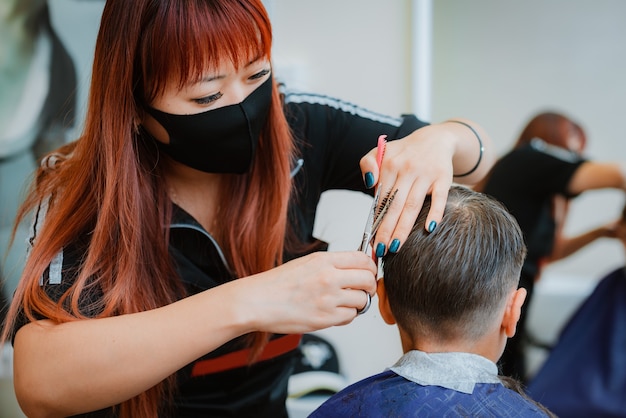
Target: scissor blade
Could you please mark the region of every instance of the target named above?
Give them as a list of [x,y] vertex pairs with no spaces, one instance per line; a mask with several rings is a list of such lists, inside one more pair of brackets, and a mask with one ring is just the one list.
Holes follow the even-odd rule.
[[372,203],[366,223],[361,244],[358,250],[366,253],[371,240],[372,240],[372,229],[374,222],[377,210],[379,200],[380,196],[380,186],[377,190]]

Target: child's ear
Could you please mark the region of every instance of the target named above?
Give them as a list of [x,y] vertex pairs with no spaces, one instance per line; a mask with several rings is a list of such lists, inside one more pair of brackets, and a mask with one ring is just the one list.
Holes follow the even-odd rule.
[[380,313],[382,318],[387,324],[392,325],[396,323],[395,318],[390,308],[388,299],[384,283],[384,278],[381,277],[378,281],[377,286],[377,292],[379,308]]
[[527,293],[526,289],[520,288],[510,294],[508,299],[502,322],[502,328],[507,336],[509,338],[513,337],[516,331],[516,327],[521,315],[521,309],[526,297]]

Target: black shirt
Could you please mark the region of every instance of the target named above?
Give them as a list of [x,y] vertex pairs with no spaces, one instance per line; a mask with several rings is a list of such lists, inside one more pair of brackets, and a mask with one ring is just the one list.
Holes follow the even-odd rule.
[[483,192],[501,201],[517,220],[523,233],[529,252],[524,263],[524,271],[532,276],[537,274],[540,260],[552,252],[555,235],[555,223],[552,212],[552,198],[557,195],[570,196],[567,191],[568,184],[578,168],[585,160],[572,152],[550,145],[539,139],[534,139],[530,142],[511,151],[499,160],[494,166]]

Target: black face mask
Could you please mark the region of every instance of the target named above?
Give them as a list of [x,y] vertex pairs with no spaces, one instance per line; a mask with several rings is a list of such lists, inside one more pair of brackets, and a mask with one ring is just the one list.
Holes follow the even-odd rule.
[[262,129],[267,119],[272,97],[272,77],[270,77],[240,103],[223,107],[192,115],[174,115],[149,107],[148,112],[162,125],[169,135],[169,145],[156,140],[160,149],[176,161],[195,169],[210,173],[227,173],[242,174],[250,170]]

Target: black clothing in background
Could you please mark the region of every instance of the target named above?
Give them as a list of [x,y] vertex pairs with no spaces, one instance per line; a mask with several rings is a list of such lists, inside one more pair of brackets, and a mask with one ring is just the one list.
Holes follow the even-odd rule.
[[500,361],[501,374],[525,381],[526,371],[524,350],[527,333],[526,326],[527,308],[532,298],[535,282],[539,277],[541,264],[552,252],[555,236],[555,222],[552,211],[553,197],[560,195],[573,198],[567,191],[568,184],[578,168],[585,160],[575,153],[550,145],[538,138],[509,152],[495,164],[484,188],[483,192],[499,200],[517,220],[523,233],[528,251],[523,267],[519,286],[525,288],[528,293],[518,325],[516,335],[508,340],[504,353]]

